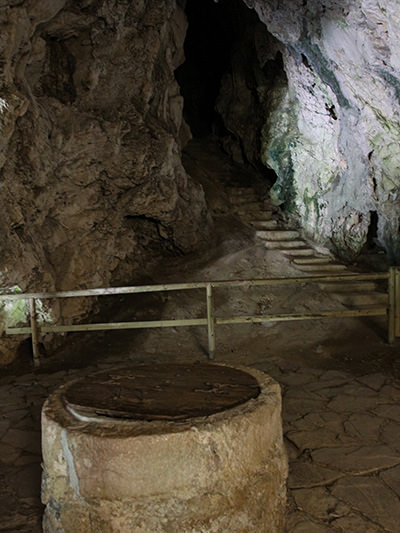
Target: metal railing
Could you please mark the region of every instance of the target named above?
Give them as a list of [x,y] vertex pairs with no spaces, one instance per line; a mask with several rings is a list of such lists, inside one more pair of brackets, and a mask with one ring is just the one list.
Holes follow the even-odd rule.
[[[32,339],[33,360],[36,367],[40,366],[39,345],[40,335],[44,333],[63,333],[67,332],[176,327],[189,326],[206,326],[208,334],[208,351],[209,359],[215,359],[215,329],[217,325],[308,320],[331,318],[387,316],[387,334],[389,343],[394,342],[395,338],[400,336],[400,267],[392,267],[389,272],[383,273],[353,274],[291,278],[258,279],[252,280],[183,283],[107,288],[41,293],[0,294],[0,301],[25,300],[29,307],[29,327],[7,327],[4,333],[8,335],[31,335]],[[215,317],[214,302],[214,291],[219,288],[247,288],[259,286],[271,286],[305,284],[371,281],[387,280],[387,305],[334,310],[314,313],[284,313],[278,314],[220,317]],[[93,297],[113,295],[151,293],[173,291],[193,290],[194,289],[204,289],[207,313],[205,317],[184,319],[158,320],[62,325],[55,325],[40,324],[37,315],[37,300],[78,297]]]

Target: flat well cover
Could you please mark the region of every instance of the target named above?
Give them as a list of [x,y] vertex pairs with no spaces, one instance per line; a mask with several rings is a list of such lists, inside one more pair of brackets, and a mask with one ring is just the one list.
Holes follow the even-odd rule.
[[260,389],[257,380],[249,374],[236,368],[214,364],[158,364],[154,365],[140,365],[98,372],[74,382],[66,388],[62,400],[68,410],[79,415],[93,417],[97,416],[138,420],[178,420],[214,414],[237,406],[259,395]]

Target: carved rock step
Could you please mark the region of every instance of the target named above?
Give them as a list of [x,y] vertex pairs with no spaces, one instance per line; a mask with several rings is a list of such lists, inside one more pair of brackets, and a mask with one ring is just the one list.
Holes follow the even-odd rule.
[[265,248],[270,249],[286,251],[287,250],[293,250],[291,249],[302,250],[306,245],[305,241],[300,240],[274,240],[268,240],[264,242]]
[[255,205],[253,204],[259,203],[259,198],[258,200],[256,196],[251,196],[246,194],[245,196],[237,196],[231,197],[233,196],[229,195],[229,200],[232,204],[242,206],[246,204]]
[[321,265],[330,264],[332,260],[329,256],[314,256],[310,257],[295,257],[291,260],[297,265],[302,265],[319,264]]
[[256,229],[259,230],[266,230],[273,229],[277,228],[278,224],[277,220],[275,219],[271,219],[267,220],[254,220],[250,222],[251,226]]
[[347,267],[344,265],[336,263],[331,263],[327,262],[329,263],[319,264],[320,263],[314,264],[306,264],[296,265],[296,269],[297,268],[302,271],[315,273],[316,272],[322,275],[328,273],[336,272],[338,273],[347,271]]
[[299,248],[287,249],[282,251],[287,255],[292,259],[298,257],[311,257],[315,256],[315,251],[314,249],[309,247],[303,241],[303,246]]
[[241,219],[252,220],[256,219],[257,220],[262,220],[269,219],[272,215],[272,211],[266,211],[260,206],[257,210],[253,209],[249,210],[240,208],[235,209],[234,207],[233,209],[233,213]]
[[253,199],[255,200],[259,198],[253,189],[249,189],[245,188],[247,189],[242,189],[228,190],[227,193],[229,197],[230,198],[234,200]]
[[241,214],[246,218],[246,219],[251,221],[252,222],[265,221],[271,219],[273,216],[273,211],[268,209],[260,209],[257,211],[252,211],[251,213],[245,212]]
[[246,214],[251,215],[255,213],[262,212],[263,210],[263,202],[257,201],[253,202],[249,202],[243,203],[238,206],[241,209],[237,212],[240,214]]
[[254,189],[250,186],[227,186],[226,189],[229,194],[235,195],[239,195],[247,193],[255,194]]
[[229,200],[231,205],[235,208],[243,210],[246,209],[246,211],[251,211],[255,209],[254,205],[258,209],[262,206],[262,202],[260,204],[256,198],[247,199],[249,198],[235,199],[230,198]]
[[[256,236],[264,240],[269,241],[290,241],[298,239],[300,235],[297,230],[283,230],[277,229],[275,230],[260,230],[256,231]],[[305,242],[301,241],[303,244]]]

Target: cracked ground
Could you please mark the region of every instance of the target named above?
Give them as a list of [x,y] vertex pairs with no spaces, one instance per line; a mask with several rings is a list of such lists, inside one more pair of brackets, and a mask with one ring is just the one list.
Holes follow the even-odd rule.
[[[269,373],[281,386],[283,401],[283,426],[290,467],[288,482],[287,528],[290,533],[337,532],[397,532],[400,521],[400,388],[398,360],[399,343],[388,345],[385,339],[385,319],[340,319],[300,322],[216,327],[216,361],[234,365],[247,365]],[[69,335],[63,349],[43,359],[41,369],[32,372],[28,353],[22,355],[17,367],[4,371],[0,381],[0,399],[2,407],[0,418],[0,531],[24,531],[33,533],[41,531],[42,508],[40,498],[41,455],[40,448],[40,410],[45,399],[57,386],[69,380],[96,370],[133,362],[194,362],[207,360],[207,335],[204,327]],[[279,308],[298,310],[334,307],[338,305],[320,287],[297,287],[260,292],[254,289],[216,293],[216,314],[247,313]],[[180,280],[192,280],[260,277],[261,273],[274,278],[284,263],[277,252],[260,252],[258,245],[249,243],[240,250],[230,253],[223,252],[216,258],[200,266],[186,264],[179,269]],[[199,316],[205,311],[205,297],[199,290],[183,294],[173,293],[146,299],[146,317],[182,317]],[[136,312],[138,305],[121,298],[117,303],[116,319]],[[162,274],[164,282],[173,281],[177,273],[175,264],[169,275]]]

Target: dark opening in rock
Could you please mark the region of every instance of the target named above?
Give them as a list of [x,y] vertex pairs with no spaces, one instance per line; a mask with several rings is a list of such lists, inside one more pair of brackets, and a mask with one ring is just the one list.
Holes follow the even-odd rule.
[[75,69],[75,58],[69,50],[65,42],[46,36],[47,49],[46,50],[46,71],[41,80],[43,92],[47,95],[56,98],[64,104],[70,104],[74,102],[76,98],[76,90],[74,85],[73,76]]
[[275,87],[288,83],[284,72],[280,44],[267,30],[254,11],[248,8],[242,0],[206,0],[200,3],[193,0],[186,2],[186,14],[188,21],[188,28],[184,46],[186,60],[175,72],[184,100],[184,118],[190,127],[193,137],[199,139],[213,134],[218,140],[223,150],[231,156],[234,161],[261,167],[260,148],[261,131],[266,121],[270,101]]
[[367,249],[373,249],[377,247],[377,242],[378,220],[378,216],[376,211],[370,211],[370,222],[368,230],[366,245]]
[[205,0],[201,3],[194,0],[188,0],[186,7],[186,15],[189,23],[184,47],[186,60],[176,71],[176,77],[185,101],[184,116],[191,129],[193,136],[200,137],[211,133],[212,125],[216,118],[215,102],[219,92],[222,76],[229,66],[232,45],[235,39],[235,31],[233,25],[232,14],[225,2],[216,3],[212,0]]

